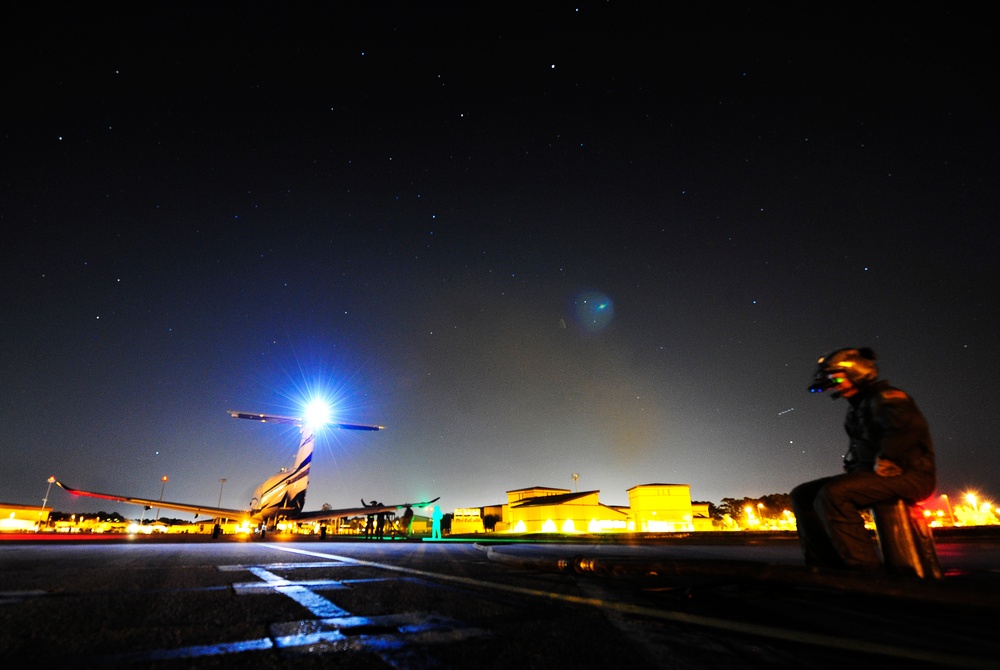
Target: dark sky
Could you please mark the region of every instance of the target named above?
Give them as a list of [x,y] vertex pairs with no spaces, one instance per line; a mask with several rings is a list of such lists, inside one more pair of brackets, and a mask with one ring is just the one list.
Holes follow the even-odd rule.
[[[998,234],[997,34],[982,7],[926,5],[901,10],[849,4],[561,2],[508,3],[34,3],[0,27],[4,77],[0,210],[3,232],[0,305],[0,501],[40,504],[50,474],[78,487],[155,498],[167,474],[165,499],[215,504],[224,478],[222,505],[245,506],[255,485],[293,458],[297,438],[284,427],[231,420],[227,409],[293,414],[301,397],[320,389],[336,396],[342,420],[385,424],[386,432],[327,434],[317,446],[307,507],[356,505],[361,497],[396,502],[440,495],[445,509],[505,502],[507,490],[537,485],[600,490],[602,503],[626,504],[628,487],[651,482],[688,483],[699,501],[786,492],[799,482],[840,471],[845,404],[806,393],[818,355],[842,346],[873,346],[886,378],[913,394],[929,419],[939,455],[940,491],[1000,494],[1000,451],[997,447]],[[52,491],[49,504],[63,511],[138,510]]]

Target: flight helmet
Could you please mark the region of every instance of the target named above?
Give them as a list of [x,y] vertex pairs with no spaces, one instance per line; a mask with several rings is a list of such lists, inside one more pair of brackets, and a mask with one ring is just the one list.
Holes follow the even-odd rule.
[[812,383],[809,388],[810,393],[820,393],[833,390],[832,398],[840,398],[841,391],[835,390],[847,381],[855,387],[860,387],[875,380],[878,376],[878,371],[875,352],[870,347],[838,349],[823,356],[819,359]]

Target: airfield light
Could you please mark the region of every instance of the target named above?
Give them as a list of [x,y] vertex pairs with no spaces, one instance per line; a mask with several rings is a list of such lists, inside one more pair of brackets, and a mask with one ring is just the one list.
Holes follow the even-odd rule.
[[330,405],[325,401],[317,399],[312,401],[306,406],[304,418],[307,424],[314,427],[318,427],[326,424],[330,422],[332,413]]
[[969,502],[975,512],[977,509],[977,497],[976,493],[968,492],[965,497],[967,502]]

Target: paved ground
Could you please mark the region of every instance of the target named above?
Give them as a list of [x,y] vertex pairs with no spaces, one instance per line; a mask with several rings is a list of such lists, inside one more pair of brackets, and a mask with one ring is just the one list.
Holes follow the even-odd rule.
[[796,543],[781,539],[762,539],[752,544],[694,541],[635,544],[358,542],[274,541],[265,542],[192,538],[57,542],[0,542],[0,660],[89,667],[195,668],[210,667],[270,668],[469,667],[485,668],[622,667],[721,668],[878,667],[998,667],[995,623],[1000,605],[1000,543],[989,537],[937,542],[948,576],[938,583],[808,575],[801,567]]

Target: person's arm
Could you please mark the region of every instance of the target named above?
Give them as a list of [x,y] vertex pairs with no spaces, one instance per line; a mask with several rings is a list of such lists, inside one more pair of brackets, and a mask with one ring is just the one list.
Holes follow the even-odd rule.
[[922,415],[908,395],[896,389],[890,389],[882,393],[879,399],[874,418],[879,432],[877,446],[875,472],[882,476],[899,476],[920,449],[920,445],[926,432],[926,424]]

